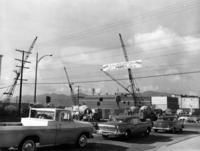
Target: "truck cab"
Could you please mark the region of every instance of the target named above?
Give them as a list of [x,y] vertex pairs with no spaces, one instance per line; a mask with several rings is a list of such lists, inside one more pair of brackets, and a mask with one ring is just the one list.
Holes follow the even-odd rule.
[[30,108],[29,117],[23,118],[21,120],[21,125],[4,126],[0,126],[0,148],[17,147],[19,151],[27,150],[28,145],[32,151],[36,150],[36,142],[41,146],[46,145],[55,145],[73,143],[77,144],[80,147],[85,147],[87,143],[87,138],[92,138],[92,133],[94,132],[94,128],[92,124],[85,122],[78,121],[73,119],[70,110],[55,108]]

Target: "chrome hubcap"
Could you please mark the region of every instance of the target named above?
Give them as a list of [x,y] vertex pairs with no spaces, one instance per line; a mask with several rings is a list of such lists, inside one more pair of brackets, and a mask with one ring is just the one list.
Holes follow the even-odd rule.
[[24,143],[22,149],[22,151],[34,151],[35,149],[34,142],[32,141],[28,141]]
[[87,139],[85,135],[82,135],[79,140],[79,143],[81,147],[84,147],[87,143]]

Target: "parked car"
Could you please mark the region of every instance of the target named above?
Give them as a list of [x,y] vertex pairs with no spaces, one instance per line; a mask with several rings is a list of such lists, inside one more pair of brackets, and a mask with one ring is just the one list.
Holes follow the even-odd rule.
[[185,123],[199,123],[200,119],[200,117],[196,116],[184,115],[182,115],[177,119],[184,122]]
[[22,118],[20,124],[0,123],[0,148],[17,147],[19,151],[23,151],[27,150],[36,151],[36,143],[39,143],[39,145],[55,145],[71,143],[76,143],[80,147],[85,147],[87,144],[87,139],[92,137],[92,134],[94,129],[91,123],[81,121],[73,120],[71,113],[71,111],[63,109],[53,108],[30,108],[29,118]]
[[174,133],[177,131],[182,131],[184,127],[184,125],[182,121],[178,120],[179,119],[175,116],[162,116],[158,118],[157,121],[155,121],[153,125],[153,129],[156,133],[159,130],[170,131]]
[[128,116],[119,116],[112,118],[112,120],[104,123],[99,123],[98,126],[99,130],[97,132],[105,138],[111,137],[115,137],[126,136],[124,137],[129,138],[132,136],[136,134],[140,134],[142,133],[146,135],[146,136],[150,136],[149,135],[151,131],[152,125],[150,120],[142,121],[137,117]]

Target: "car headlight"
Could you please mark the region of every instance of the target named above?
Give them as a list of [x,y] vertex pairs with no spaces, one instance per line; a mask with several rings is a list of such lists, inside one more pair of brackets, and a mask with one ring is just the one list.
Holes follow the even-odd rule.
[[116,131],[119,132],[119,126],[116,126]]

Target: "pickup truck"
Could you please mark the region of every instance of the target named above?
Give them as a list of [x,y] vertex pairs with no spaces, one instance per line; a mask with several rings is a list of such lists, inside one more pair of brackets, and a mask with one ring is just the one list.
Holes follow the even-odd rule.
[[0,123],[0,148],[5,150],[10,147],[17,147],[19,151],[36,151],[36,146],[41,145],[39,146],[48,145],[55,145],[71,143],[76,143],[78,147],[84,148],[87,144],[87,139],[92,138],[92,134],[94,131],[93,125],[87,122],[78,121],[73,119],[70,110],[54,108],[30,108],[29,117],[21,119],[21,123],[15,124],[4,123]]
[[183,131],[184,126],[183,121],[179,120],[178,119],[176,116],[162,116],[158,118],[157,121],[154,122],[153,130],[156,132],[159,130],[166,131],[172,131],[170,132],[175,133],[177,131]]
[[125,138],[129,138],[134,135],[139,134],[145,134],[145,136],[149,136],[150,132],[151,132],[152,124],[150,121],[151,120],[141,121],[138,117],[128,116],[117,116],[113,118],[111,119],[113,120],[104,123],[100,123],[98,124],[98,128],[97,132],[104,138],[112,137],[116,137],[125,136]]

